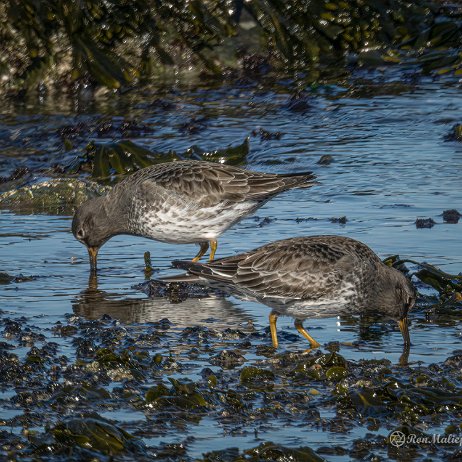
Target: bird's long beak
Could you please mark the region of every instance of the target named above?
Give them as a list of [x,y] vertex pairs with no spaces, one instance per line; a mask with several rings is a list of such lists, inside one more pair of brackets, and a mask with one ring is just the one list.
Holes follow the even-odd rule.
[[399,327],[404,340],[404,344],[406,345],[410,345],[410,336],[408,326],[408,319],[407,317],[398,321]]
[[91,247],[89,246],[87,247],[90,261],[90,268],[91,272],[96,272],[97,268],[97,257],[99,249],[99,247]]

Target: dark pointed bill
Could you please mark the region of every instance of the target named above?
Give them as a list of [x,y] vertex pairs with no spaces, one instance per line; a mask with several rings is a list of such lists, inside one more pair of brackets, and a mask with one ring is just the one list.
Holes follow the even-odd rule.
[[90,261],[90,267],[91,271],[96,271],[97,267],[97,257],[99,249],[98,247],[87,247],[88,252]]
[[408,319],[407,317],[398,321],[399,327],[404,340],[404,344],[406,345],[410,345],[410,336],[408,326]]

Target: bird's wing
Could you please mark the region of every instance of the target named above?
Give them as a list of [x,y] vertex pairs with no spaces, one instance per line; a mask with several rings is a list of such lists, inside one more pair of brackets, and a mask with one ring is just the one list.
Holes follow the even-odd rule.
[[225,283],[231,284],[254,294],[258,297],[287,298],[310,300],[315,300],[327,294],[344,282],[345,275],[349,275],[354,271],[357,261],[348,250],[330,242],[307,240],[301,238],[275,242],[262,247],[254,251],[232,257],[222,259],[206,264],[191,264],[186,267],[186,263],[181,267],[187,269],[192,273],[210,279]]
[[[296,182],[302,183],[302,179],[295,180],[295,176],[284,177],[280,175],[249,171],[232,166],[214,163],[194,161],[181,161],[163,164],[135,173],[131,179],[143,184],[143,189],[156,188],[160,187],[173,194],[186,197],[192,200],[201,207],[213,206],[224,201],[235,202],[242,202],[246,200],[262,201],[268,198],[272,195],[294,186]],[[304,182],[315,177],[308,173]]]

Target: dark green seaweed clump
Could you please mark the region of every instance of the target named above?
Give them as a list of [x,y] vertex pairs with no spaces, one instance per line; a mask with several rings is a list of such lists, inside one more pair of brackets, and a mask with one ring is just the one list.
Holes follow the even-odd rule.
[[290,448],[280,445],[272,443],[263,443],[256,447],[245,451],[241,454],[237,448],[233,448],[220,451],[216,451],[204,454],[203,462],[239,462],[244,460],[252,462],[274,461],[281,462],[289,461],[298,462],[321,462],[325,460],[308,447]]
[[0,5],[0,68],[3,89],[23,93],[33,89],[44,90],[48,84],[84,87],[91,85],[101,85],[110,89],[120,89],[164,74],[166,69],[176,67],[184,69],[191,66],[213,76],[234,75],[230,69],[240,68],[250,76],[259,76],[273,69],[288,72],[299,70],[307,71],[312,81],[318,80],[324,65],[333,65],[334,69],[346,70],[347,56],[355,56],[359,63],[372,65],[402,62],[419,65],[425,72],[462,73],[460,53],[461,39],[460,11],[456,7],[429,0],[406,2],[402,0],[355,0],[351,1],[291,0],[283,2],[276,0],[193,1],[173,0],[152,2],[147,0],[124,2],[112,0],[58,1],[8,0]]
[[462,298],[460,294],[462,293],[462,275],[456,275],[447,273],[435,266],[428,263],[405,259],[400,259],[398,255],[394,255],[385,259],[383,263],[395,267],[407,275],[409,271],[405,264],[410,263],[418,269],[412,274],[420,281],[438,291],[440,298],[441,303],[450,297],[459,302]]
[[[194,145],[179,155],[176,151],[161,152],[155,152],[129,140],[104,143],[90,142],[82,154],[76,149],[73,157],[66,161],[59,169],[60,174],[73,175],[77,173],[90,173],[92,178],[98,182],[73,178],[58,178],[17,187],[0,193],[0,208],[6,208],[17,211],[45,211],[59,214],[68,212],[90,198],[103,194],[110,189],[109,183],[120,180],[125,175],[145,167],[169,161],[193,159],[237,165],[245,164],[249,151],[249,141],[247,137],[242,143],[214,150],[207,150]],[[47,169],[43,173],[48,176],[51,172]]]
[[69,447],[70,452],[75,445],[86,449],[90,449],[96,452],[112,456],[124,452],[137,452],[141,451],[143,445],[127,432],[121,428],[96,415],[89,415],[91,416],[80,418],[71,418],[59,423],[52,431],[52,433],[60,449]]
[[[198,424],[220,429],[227,434],[246,432],[259,437],[255,447],[247,450],[227,449],[203,454],[204,461],[287,461],[321,461],[324,454],[342,455],[341,449],[316,443],[284,445],[268,441],[267,430],[280,427],[299,429],[301,425],[309,433],[323,431],[345,434],[353,429],[365,436],[347,443],[345,449],[368,460],[379,454],[384,459],[392,448],[386,435],[393,429],[425,427],[427,436],[443,426],[447,433],[459,434],[462,409],[462,389],[460,385],[461,352],[455,352],[443,362],[426,367],[418,364],[394,365],[388,359],[349,361],[337,351],[279,352],[268,346],[270,342],[269,332],[193,327],[177,329],[166,319],[157,322],[123,325],[106,315],[95,321],[72,315],[52,328],[52,337],[45,336],[41,329],[23,317],[12,319],[0,312],[0,390],[12,390],[0,400],[3,408],[23,411],[1,419],[3,428],[21,428],[20,432],[1,432],[0,457],[16,460],[38,459],[55,460],[109,460],[114,457],[124,460],[188,460],[189,443],[182,435],[199,431]],[[413,448],[419,461],[428,456],[428,447]],[[452,456],[456,447],[440,446],[441,456]],[[175,442],[171,444],[151,443],[164,438]]]
[[236,165],[245,163],[249,148],[249,141],[247,137],[241,144],[230,146],[220,149],[208,151],[195,145],[188,149],[180,155],[174,151],[162,152],[151,151],[129,140],[106,143],[100,143],[92,142],[87,146],[85,154],[77,157],[70,163],[66,170],[70,173],[81,171],[90,171],[92,176],[97,179],[107,179],[112,175],[124,175],[145,167],[170,161],[190,159],[224,163]]

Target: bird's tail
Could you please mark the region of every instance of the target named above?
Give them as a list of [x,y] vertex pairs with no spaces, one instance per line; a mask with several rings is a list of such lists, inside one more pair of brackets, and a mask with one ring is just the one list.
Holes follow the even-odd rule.
[[321,184],[316,180],[316,176],[311,172],[298,172],[300,173],[286,174],[282,174],[280,175],[286,185],[287,189],[298,188],[309,188],[316,185]]
[[185,270],[194,277],[200,278],[204,278],[208,280],[214,281],[225,282],[229,282],[229,278],[215,271],[210,267],[206,264],[202,264],[197,262],[193,262],[189,260],[175,260],[171,263],[173,267]]
[[172,262],[172,266],[176,268],[181,269],[188,271],[188,274],[194,275],[203,274],[206,269],[207,269],[205,265],[198,262],[194,262],[190,260],[175,260],[173,261]]
[[182,273],[184,274],[180,274],[171,276],[166,276],[158,278],[157,279],[157,280],[168,283],[192,283],[196,282],[200,280],[200,277],[197,275],[189,273]]

